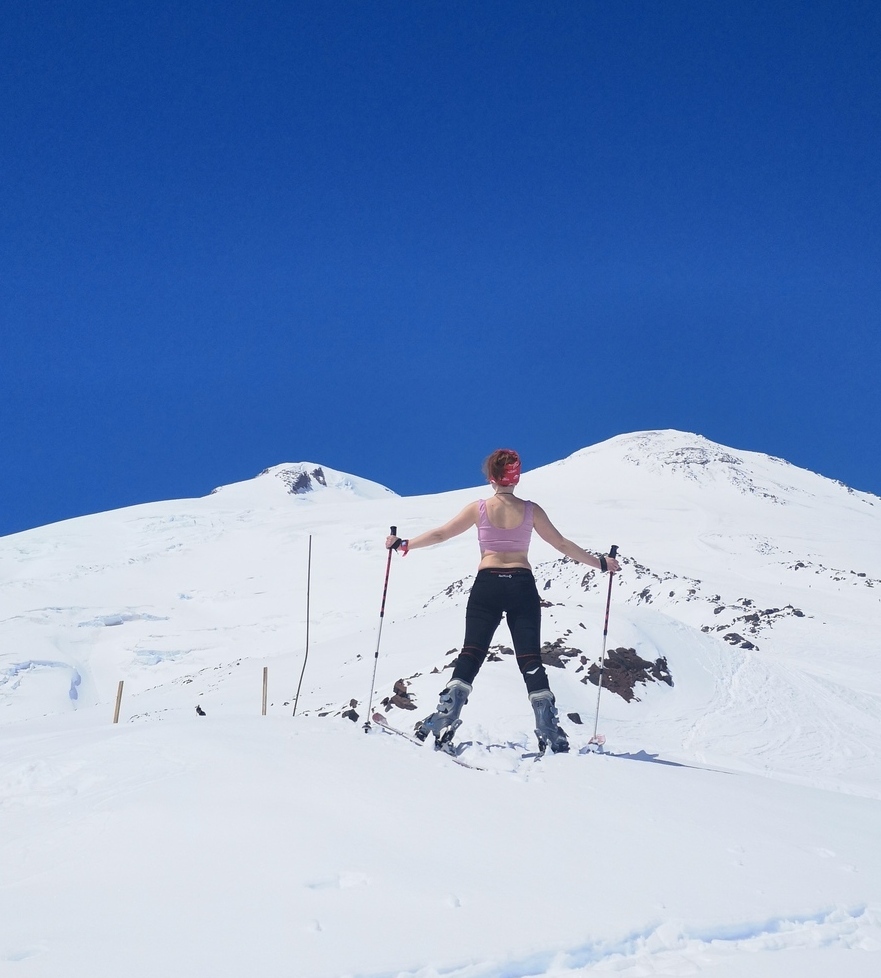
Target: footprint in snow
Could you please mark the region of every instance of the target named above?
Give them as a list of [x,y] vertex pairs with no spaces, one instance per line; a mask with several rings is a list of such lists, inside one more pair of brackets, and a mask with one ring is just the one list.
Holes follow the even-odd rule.
[[346,889],[364,885],[367,885],[370,881],[368,876],[361,872],[343,872],[334,877],[314,881],[306,884],[307,888],[315,890],[334,889]]

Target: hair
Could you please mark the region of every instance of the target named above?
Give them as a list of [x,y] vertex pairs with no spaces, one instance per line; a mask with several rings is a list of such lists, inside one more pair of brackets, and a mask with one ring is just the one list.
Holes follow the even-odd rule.
[[504,476],[505,467],[510,464],[520,461],[520,458],[517,452],[511,449],[497,449],[488,456],[485,460],[482,467],[484,475],[491,481],[498,483]]

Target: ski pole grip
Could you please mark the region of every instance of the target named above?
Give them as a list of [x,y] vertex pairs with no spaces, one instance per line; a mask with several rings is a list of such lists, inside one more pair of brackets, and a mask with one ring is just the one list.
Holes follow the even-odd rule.
[[390,527],[390,534],[393,536],[397,536],[397,527],[393,525],[391,526]]
[[617,545],[612,545],[609,552],[609,556],[613,559],[617,557],[618,548]]

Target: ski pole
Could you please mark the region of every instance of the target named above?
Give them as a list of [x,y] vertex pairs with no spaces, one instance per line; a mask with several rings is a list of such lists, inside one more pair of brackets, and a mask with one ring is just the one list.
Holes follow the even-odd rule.
[[[364,725],[365,732],[369,732],[371,728],[372,705],[378,661],[384,614],[393,549],[389,548],[381,603],[379,624],[373,671],[369,697],[367,718]],[[390,534],[397,537],[397,526],[390,526]]]
[[[589,743],[601,746],[605,741],[605,736],[597,734],[598,724],[600,699],[604,674],[604,668],[612,587],[614,572],[609,574],[609,582],[605,613],[602,649],[599,674],[597,702],[594,731]],[[617,558],[617,545],[612,545],[609,552],[611,558]]]
[[307,573],[306,608],[306,621],[305,654],[301,674],[295,697],[292,716],[296,717],[297,706],[309,652],[310,605],[311,587],[311,567],[312,545],[312,536],[310,533],[308,543]]

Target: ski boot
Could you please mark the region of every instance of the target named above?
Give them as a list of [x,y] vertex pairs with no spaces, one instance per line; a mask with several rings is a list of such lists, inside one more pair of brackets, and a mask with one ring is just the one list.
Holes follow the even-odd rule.
[[536,724],[535,732],[538,739],[539,749],[542,754],[549,745],[553,753],[563,753],[569,751],[569,742],[566,734],[559,725],[557,712],[553,694],[549,689],[534,692],[528,695],[534,711]]
[[448,743],[461,723],[459,716],[461,709],[467,702],[472,686],[461,680],[453,679],[441,693],[436,711],[415,725],[415,735],[418,740],[425,741],[430,732],[435,735],[435,748],[439,749]]

